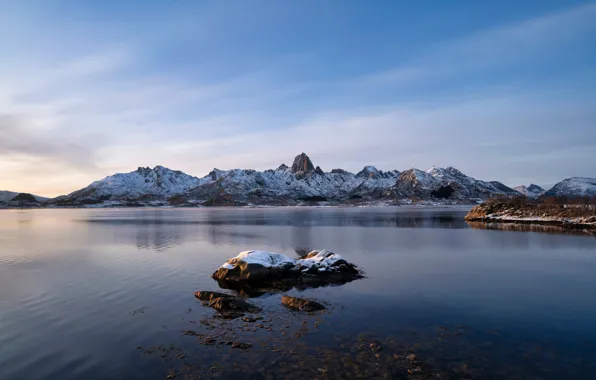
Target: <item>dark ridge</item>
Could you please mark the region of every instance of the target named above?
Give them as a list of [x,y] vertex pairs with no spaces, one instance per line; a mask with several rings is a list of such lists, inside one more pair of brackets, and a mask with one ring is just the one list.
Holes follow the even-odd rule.
[[10,200],[13,202],[22,202],[35,203],[39,203],[37,199],[31,194],[27,193],[21,193],[19,194]]

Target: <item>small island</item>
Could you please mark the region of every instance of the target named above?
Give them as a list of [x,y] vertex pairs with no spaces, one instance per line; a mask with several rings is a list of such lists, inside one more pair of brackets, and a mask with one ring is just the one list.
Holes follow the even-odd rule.
[[495,197],[471,209],[464,219],[469,222],[502,223],[529,224],[556,226],[567,229],[596,230],[596,197],[585,196],[572,198],[562,197],[543,197],[534,199],[523,196],[517,197]]

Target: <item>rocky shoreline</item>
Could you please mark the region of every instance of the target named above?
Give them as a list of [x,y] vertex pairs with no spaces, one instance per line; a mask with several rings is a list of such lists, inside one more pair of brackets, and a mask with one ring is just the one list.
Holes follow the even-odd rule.
[[573,209],[569,212],[570,205],[558,205],[554,206],[541,204],[516,204],[511,201],[493,201],[481,204],[471,209],[465,217],[466,222],[500,223],[550,226],[571,230],[596,230],[596,215],[590,215],[590,210],[582,215],[574,215],[577,210]]

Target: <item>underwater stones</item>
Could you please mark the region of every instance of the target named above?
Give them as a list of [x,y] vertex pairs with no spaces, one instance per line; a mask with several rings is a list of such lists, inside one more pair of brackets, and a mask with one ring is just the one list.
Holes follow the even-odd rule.
[[285,306],[291,309],[310,312],[313,311],[324,310],[325,308],[323,305],[315,301],[310,300],[296,297],[286,296],[282,296],[281,303]]

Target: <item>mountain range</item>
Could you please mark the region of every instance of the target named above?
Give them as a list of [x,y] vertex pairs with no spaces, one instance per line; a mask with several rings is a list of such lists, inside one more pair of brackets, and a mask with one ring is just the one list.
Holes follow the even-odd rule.
[[32,198],[26,197],[32,202],[36,202],[41,203],[50,199],[40,196],[23,193],[8,191],[0,191],[0,203],[6,203],[14,201],[17,202],[23,199],[26,195],[30,195]]
[[[160,166],[152,168],[139,168],[133,172],[116,174],[95,182],[84,188],[49,200],[34,196],[30,197],[48,206],[61,207],[159,206],[166,205],[178,206],[289,205],[312,204],[403,204],[419,202],[460,203],[476,203],[497,195],[509,196],[523,194],[529,197],[537,197],[543,194],[564,195],[570,196],[596,194],[596,179],[575,177],[562,181],[546,192],[541,187],[534,185],[511,188],[497,181],[484,181],[473,178],[452,167],[443,168],[435,167],[425,171],[417,169],[382,171],[373,166],[366,166],[356,174],[340,169],[335,169],[325,173],[319,166],[315,166],[307,155],[303,153],[295,157],[291,167],[283,164],[276,169],[261,171],[249,169],[213,170],[206,176],[199,178]],[[0,199],[13,199],[18,193]],[[21,197],[21,203],[27,199]]]

